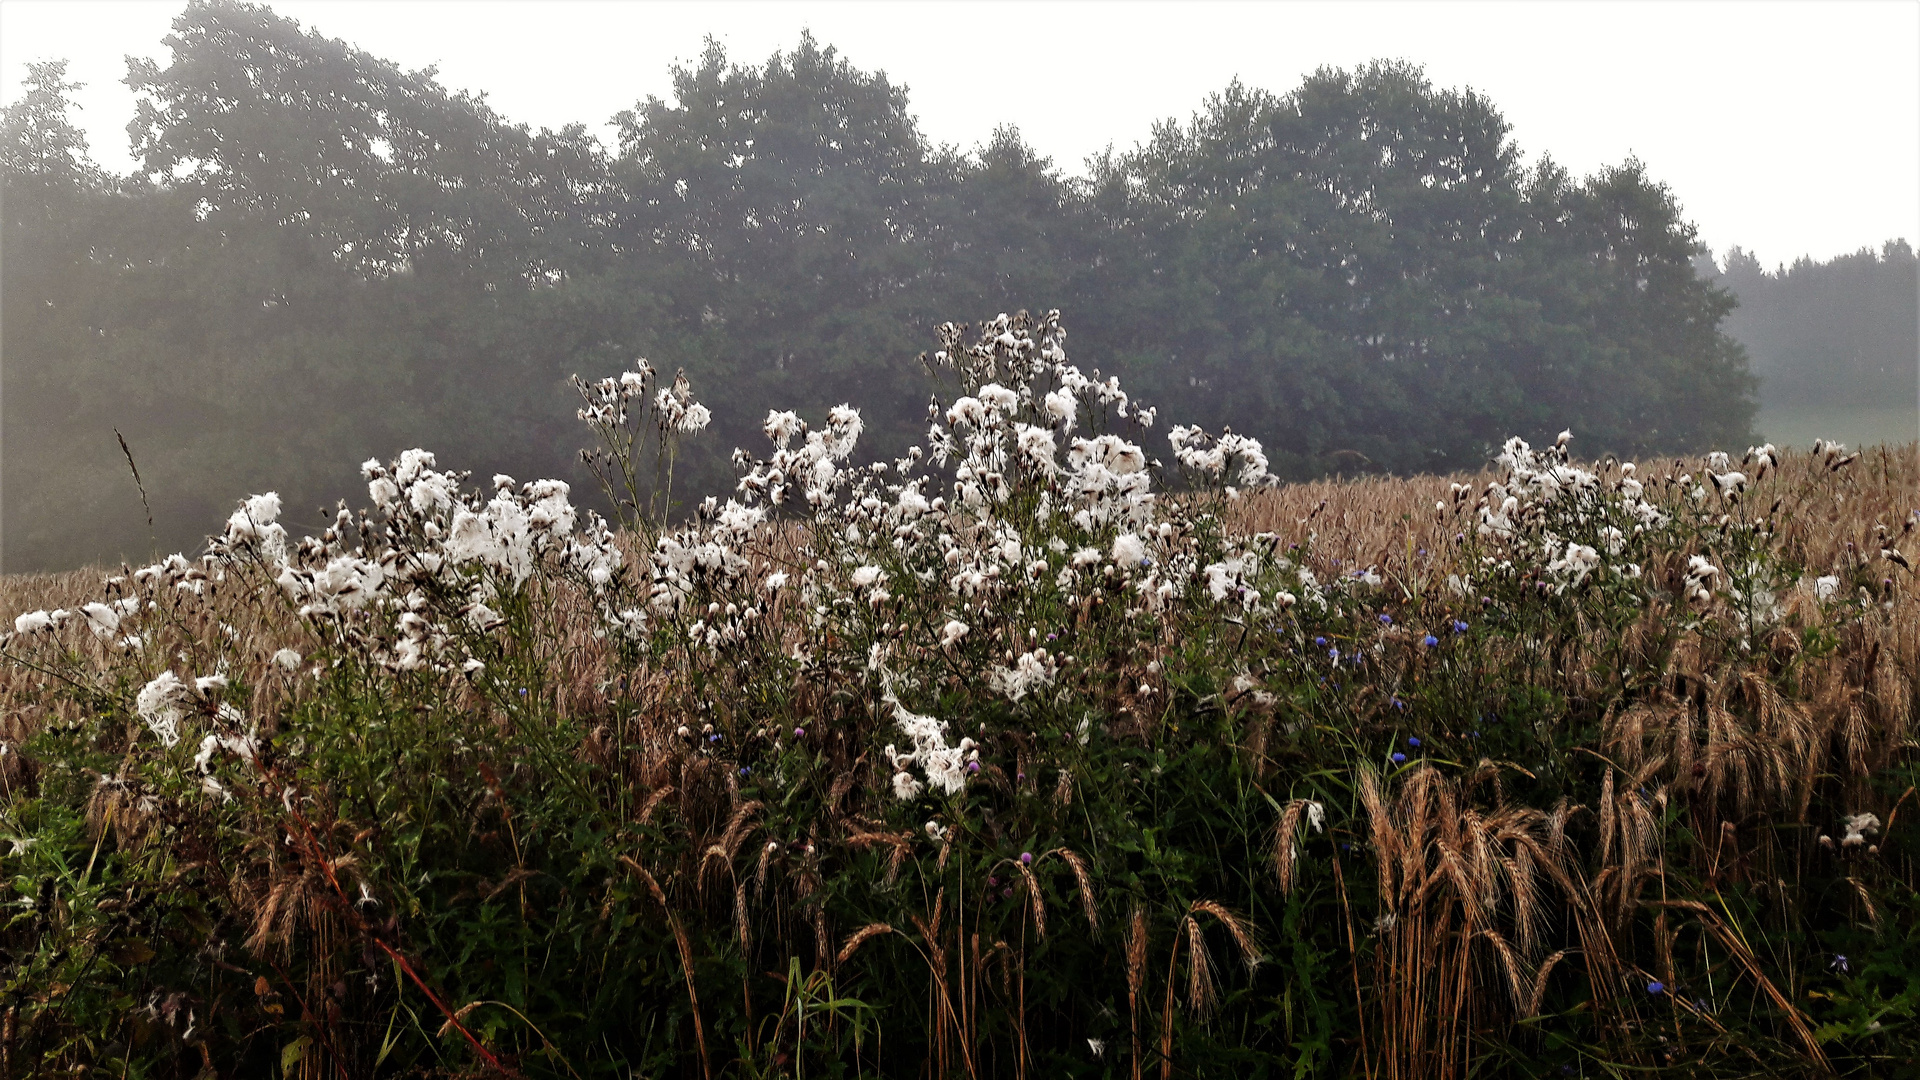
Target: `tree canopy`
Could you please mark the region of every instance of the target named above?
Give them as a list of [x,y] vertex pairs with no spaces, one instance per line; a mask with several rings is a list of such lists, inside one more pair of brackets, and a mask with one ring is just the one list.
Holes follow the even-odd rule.
[[[1284,96],[1234,83],[1133,150],[1108,153],[1080,177],[1064,175],[1009,127],[969,150],[931,144],[914,123],[905,89],[809,37],[758,64],[735,62],[716,44],[674,75],[671,101],[651,98],[620,114],[613,148],[576,126],[536,131],[501,118],[483,99],[301,27],[260,5],[193,0],[174,23],[169,64],[129,61],[140,110],[128,130],[142,167],[128,178],[104,175],[69,120],[71,86],[58,62],[30,69],[28,91],[3,117],[7,569],[51,567],[191,546],[234,497],[275,487],[295,512],[353,493],[357,462],[423,444],[467,468],[577,478],[567,375],[607,373],[643,353],[716,396],[715,431],[694,465],[696,487],[723,484],[732,446],[754,447],[766,409],[860,405],[879,453],[907,446],[924,423],[926,377],[916,360],[937,322],[1025,309],[1062,308],[1081,363],[1125,371],[1170,418],[1231,427],[1267,441],[1281,475],[1472,468],[1507,434],[1539,436],[1571,425],[1591,453],[1734,446],[1749,435],[1755,384],[1726,326],[1731,294],[1693,271],[1698,242],[1671,193],[1633,161],[1578,180],[1548,160],[1526,165],[1494,103],[1470,91],[1437,88],[1406,63],[1320,70]],[[150,531],[114,431],[131,446],[156,518]]]

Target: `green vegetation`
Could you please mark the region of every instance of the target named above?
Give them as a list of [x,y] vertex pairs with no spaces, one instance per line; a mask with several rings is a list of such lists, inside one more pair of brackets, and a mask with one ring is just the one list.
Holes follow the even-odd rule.
[[296,539],[271,493],[240,504],[204,555],[62,586],[14,580],[0,672],[0,861],[10,897],[0,938],[0,1060],[13,1076],[907,1076],[1890,1076],[1912,1071],[1917,1045],[1913,722],[1920,625],[1908,555],[1919,515],[1912,453],[1772,450],[1634,465],[1507,441],[1493,474],[1274,486],[1258,441],[1179,425],[1069,362],[1058,318],[1020,315],[973,330],[943,324],[928,365],[947,385],[924,439],[893,460],[865,456],[858,410],[766,414],[764,455],[736,453],[737,498],[708,498],[679,526],[656,499],[675,463],[714,453],[694,387],[641,366],[577,387],[619,529],[576,509],[561,482],[469,484],[421,449],[363,466],[369,507]]
[[[298,518],[318,529],[354,463],[423,442],[483,471],[565,476],[573,442],[561,389],[570,373],[610,369],[637,355],[672,356],[703,384],[727,389],[714,421],[725,445],[746,444],[765,410],[863,401],[872,443],[895,454],[918,435],[926,403],[913,358],[939,318],[1059,304],[1077,313],[1077,346],[1181,417],[1263,435],[1278,475],[1475,469],[1510,431],[1538,439],[1572,423],[1597,452],[1691,451],[1749,441],[1752,378],[1721,325],[1731,300],[1693,276],[1694,237],[1667,190],[1632,162],[1577,181],[1545,159],[1524,166],[1494,103],[1393,62],[1317,72],[1284,96],[1233,84],[1132,152],[1107,154],[1069,177],[1005,128],[971,151],[929,144],[913,124],[905,91],[810,39],[760,64],[736,64],[715,47],[676,75],[673,95],[621,113],[616,147],[604,147],[578,126],[538,133],[510,123],[477,98],[310,32],[260,6],[193,2],[175,23],[170,64],[135,63],[137,176],[109,177],[92,167],[70,122],[63,67],[40,64],[3,122],[6,567],[13,570],[109,563],[187,546],[238,490],[279,489]],[[114,431],[125,435],[153,510],[150,528]],[[717,460],[700,461],[699,482],[724,482]]]

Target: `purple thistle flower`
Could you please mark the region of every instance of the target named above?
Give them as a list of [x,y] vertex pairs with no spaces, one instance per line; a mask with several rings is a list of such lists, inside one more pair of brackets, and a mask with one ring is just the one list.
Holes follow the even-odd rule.
[[801,738],[805,736],[805,729],[801,727],[796,727],[793,733],[795,738]]
[[1023,852],[1020,857],[1020,860],[1023,865],[1031,865],[1033,858],[1031,852]]

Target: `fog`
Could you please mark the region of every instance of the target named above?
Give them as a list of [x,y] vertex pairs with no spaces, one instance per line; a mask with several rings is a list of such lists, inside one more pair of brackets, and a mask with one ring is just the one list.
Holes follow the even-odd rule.
[[535,130],[431,74],[297,26],[266,8],[200,3],[186,8],[159,59],[132,61],[134,171],[98,165],[76,120],[73,75],[57,63],[36,64],[5,112],[0,353],[4,353],[4,570],[56,569],[192,549],[247,493],[279,491],[300,527],[323,528],[337,499],[365,502],[361,463],[421,446],[476,476],[559,477],[588,493],[568,375],[609,376],[643,354],[668,373],[683,367],[715,419],[679,461],[676,494],[724,493],[734,447],[762,451],[767,410],[794,408],[814,422],[842,402],[862,409],[873,454],[895,452],[923,437],[933,326],[1027,308],[1062,310],[1076,363],[1116,373],[1161,417],[1259,436],[1281,477],[1472,470],[1509,434],[1542,439],[1571,426],[1583,455],[1729,449],[1831,423],[1840,438],[1895,438],[1915,432],[1913,253],[1903,240],[1826,262],[1766,270],[1741,248],[1712,258],[1689,211],[1656,168],[1628,156],[1576,173],[1518,145],[1502,101],[1395,59],[1321,69],[1287,86],[1220,80],[1205,99],[1165,102],[1183,120],[1081,163],[1057,163],[1019,129],[1004,126],[963,147],[927,135],[903,86],[807,34],[770,59],[711,47],[671,73],[670,89],[617,115],[603,138],[583,122]]

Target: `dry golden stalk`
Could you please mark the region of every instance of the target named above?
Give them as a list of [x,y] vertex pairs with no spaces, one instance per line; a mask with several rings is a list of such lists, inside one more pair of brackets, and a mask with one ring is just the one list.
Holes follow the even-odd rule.
[[1216,995],[1216,991],[1203,935],[1197,920],[1190,915],[1182,921],[1188,942],[1189,975],[1188,1006],[1198,1015],[1205,1016],[1209,1011]]
[[1130,925],[1126,948],[1126,975],[1128,990],[1129,1018],[1132,1046],[1132,1074],[1135,1080],[1139,1079],[1141,1051],[1138,1024],[1138,997],[1144,981],[1147,949],[1147,923],[1144,910],[1136,906],[1130,914]]
[[1044,897],[1041,893],[1036,879],[1029,866],[1019,860],[1009,860],[1024,880],[1034,927],[1038,938],[1044,941],[1046,934],[1046,910]]
[[875,922],[862,927],[849,936],[833,959],[836,968],[844,965],[864,943],[873,938],[895,932],[890,924]]
[[1271,858],[1279,889],[1283,894],[1291,892],[1294,881],[1295,866],[1298,858],[1297,838],[1308,800],[1296,799],[1289,801],[1283,808],[1277,828]]
[[1567,954],[1568,950],[1562,949],[1549,956],[1539,967],[1534,977],[1533,985],[1522,1015],[1528,1018],[1537,1015],[1544,997],[1549,976],[1552,970]]
[[1252,924],[1248,919],[1233,912],[1215,901],[1201,900],[1194,903],[1191,910],[1196,913],[1204,913],[1212,915],[1226,927],[1240,951],[1242,961],[1250,973],[1264,959],[1253,932]]
[[1099,924],[1096,896],[1093,887],[1090,871],[1085,859],[1077,853],[1067,848],[1054,849],[1066,862],[1074,875],[1080,895],[1083,911],[1090,931],[1097,932]]
[[1737,933],[1733,932],[1713,909],[1700,902],[1688,900],[1654,901],[1660,907],[1684,910],[1694,913],[1747,974],[1787,1017],[1789,1025],[1800,1040],[1806,1057],[1823,1073],[1828,1070],[1828,1063],[1820,1044],[1805,1016],[1779,988],[1765,976],[1756,959]]
[[620,859],[639,877],[665,912],[678,950],[690,1003],[703,1077],[711,1078],[711,1066],[704,1036],[704,1023],[697,996],[694,978],[694,961],[690,941],[678,917],[668,904],[664,891],[652,874],[629,856],[621,854]]

